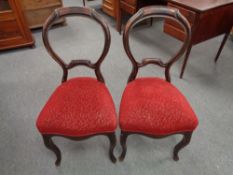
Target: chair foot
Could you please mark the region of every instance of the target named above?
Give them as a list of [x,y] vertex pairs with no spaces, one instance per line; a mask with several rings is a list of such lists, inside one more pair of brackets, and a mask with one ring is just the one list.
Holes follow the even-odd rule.
[[60,165],[61,159],[61,153],[59,149],[54,143],[52,139],[52,136],[48,135],[42,135],[45,146],[50,150],[55,153],[55,154],[57,158],[55,162],[55,165],[58,166]]
[[173,154],[173,158],[176,162],[177,160],[178,162],[179,158],[178,154],[180,150],[189,144],[191,139],[192,133],[193,132],[187,132],[183,134],[183,138],[174,148]]
[[111,133],[107,135],[109,139],[110,142],[109,155],[110,160],[114,163],[116,163],[116,157],[114,155],[114,149],[116,145],[116,137],[115,133]]
[[125,133],[126,132],[121,132],[120,141],[120,143],[122,148],[122,152],[119,158],[119,161],[123,161],[126,155],[127,149],[127,145],[126,144],[127,138],[129,134]]

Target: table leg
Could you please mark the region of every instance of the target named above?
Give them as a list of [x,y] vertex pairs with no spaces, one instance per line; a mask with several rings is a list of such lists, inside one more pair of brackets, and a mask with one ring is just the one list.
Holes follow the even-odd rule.
[[122,20],[122,16],[121,12],[122,14],[120,7],[120,0],[117,0],[116,5],[116,27],[117,31],[121,34]]
[[180,78],[183,78],[184,71],[186,67],[187,62],[192,48],[192,43],[190,43],[187,49],[187,52],[186,52],[184,61],[182,67],[180,74]]
[[215,58],[215,63],[216,63],[220,55],[225,44],[230,33],[231,32],[229,32],[225,34],[219,49],[217,54]]

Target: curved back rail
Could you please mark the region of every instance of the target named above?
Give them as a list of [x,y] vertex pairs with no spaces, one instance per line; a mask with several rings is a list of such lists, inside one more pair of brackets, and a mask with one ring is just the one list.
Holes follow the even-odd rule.
[[[150,6],[142,8],[137,12],[137,13],[130,18],[125,27],[125,29],[123,33],[123,42],[125,51],[131,62],[132,62],[133,68],[128,80],[128,82],[129,82],[133,81],[136,77],[138,72],[138,69],[145,66],[149,64],[157,65],[163,68],[165,68],[165,77],[168,82],[172,81],[171,80],[170,75],[170,69],[173,63],[179,59],[184,53],[187,49],[187,47],[191,39],[191,29],[189,23],[186,19],[178,10],[171,8],[160,6]],[[185,32],[185,38],[181,48],[180,49],[172,58],[170,58],[168,62],[164,62],[160,59],[154,58],[146,58],[142,59],[142,62],[137,62],[132,53],[130,48],[129,41],[129,33],[134,26],[138,23],[144,20],[153,17],[168,18],[173,20],[179,23],[183,28]]]
[[[104,83],[104,79],[101,72],[100,67],[100,66],[102,62],[106,56],[109,50],[111,40],[110,33],[108,26],[102,17],[99,15],[97,13],[94,9],[83,7],[66,7],[64,8],[60,8],[55,10],[48,18],[43,26],[42,36],[44,44],[47,50],[50,55],[61,67],[63,71],[62,83],[63,81],[64,83],[67,79],[68,74],[68,70],[80,65],[88,67],[92,69],[94,69],[96,76],[98,80]],[[94,63],[93,63],[89,60],[73,60],[69,62],[71,63],[66,64],[62,59],[62,58],[58,56],[53,49],[50,44],[48,37],[48,32],[53,23],[57,20],[63,17],[67,17],[68,16],[82,16],[90,18],[97,22],[97,23],[101,25],[105,37],[104,46],[102,53],[98,60]]]

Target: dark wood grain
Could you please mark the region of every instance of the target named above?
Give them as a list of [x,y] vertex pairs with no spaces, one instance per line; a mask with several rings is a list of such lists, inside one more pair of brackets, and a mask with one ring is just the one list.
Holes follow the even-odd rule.
[[52,137],[64,137],[64,138],[76,141],[81,141],[92,137],[99,136],[106,136],[109,140],[110,144],[109,149],[109,157],[111,161],[111,162],[115,163],[116,161],[116,159],[113,152],[116,145],[116,136],[114,132],[112,133],[101,133],[88,136],[78,137],[73,137],[61,135],[59,135],[43,134],[42,136],[45,146],[50,150],[56,155],[56,158],[55,165],[58,166],[60,165],[62,158],[60,149],[58,148],[54,142],[53,143]]
[[[219,1],[211,0],[202,1],[186,0],[168,0],[168,6],[174,8],[178,9],[188,20],[191,26],[192,30],[192,35],[191,44],[188,49],[188,51],[185,57],[180,74],[180,78],[182,78],[188,61],[189,55],[193,45],[195,45],[210,39],[220,35],[224,34],[225,36],[214,60],[217,61],[220,55],[233,24],[233,0],[217,0]],[[179,27],[176,23],[173,23],[166,19],[164,26],[164,32],[182,41],[184,40],[184,33],[183,29]]]
[[[108,27],[105,21],[101,16],[96,13],[94,9],[89,8],[75,7],[66,7],[68,8],[63,8],[57,9],[52,13],[46,21],[43,27],[43,32],[42,32],[44,44],[48,52],[55,61],[60,65],[63,70],[63,75],[62,82],[66,82],[68,74],[68,70],[77,66],[86,66],[94,70],[98,80],[104,83],[104,79],[101,72],[100,67],[101,64],[108,52],[110,45],[111,40],[110,36],[110,32]],[[49,29],[55,21],[59,19],[68,16],[84,16],[92,19],[96,21],[102,28],[104,33],[105,39],[104,48],[101,55],[98,60],[94,63],[88,60],[72,60],[70,63],[66,64],[60,57],[52,48],[48,39],[48,31]]]
[[[185,52],[190,44],[191,38],[191,29],[189,23],[183,15],[177,10],[173,8],[158,6],[149,6],[141,9],[134,15],[130,19],[127,23],[124,30],[123,35],[123,39],[124,47],[125,51],[131,62],[133,66],[132,71],[128,79],[128,83],[132,81],[136,78],[139,68],[143,67],[149,64],[157,65],[165,69],[165,76],[167,81],[169,82],[171,81],[170,74],[170,69],[174,62],[176,62]],[[132,53],[129,44],[129,34],[131,30],[136,24],[142,20],[145,20],[152,17],[162,17],[168,19],[173,20],[177,22],[182,26],[184,31],[185,31],[185,35],[184,42],[179,51],[171,58],[167,62],[163,62],[162,59],[154,58],[148,58],[142,59],[142,62],[137,62]],[[179,160],[178,154],[181,149],[188,145],[191,139],[192,132],[176,132],[172,134],[166,135],[156,135],[156,133],[152,134],[144,133],[143,131],[139,132],[136,132],[121,130],[120,143],[122,148],[122,152],[119,158],[120,161],[123,161],[126,155],[127,150],[127,146],[126,142],[129,135],[135,134],[142,135],[148,137],[157,139],[158,138],[162,138],[177,134],[183,135],[183,139],[174,147],[173,154],[173,158],[175,161]]]
[[200,1],[192,0],[168,0],[168,2],[173,2],[171,3],[176,4],[180,6],[184,6],[182,7],[193,9],[195,11],[197,11],[202,12],[210,10],[227,5],[232,4],[233,2],[233,0],[198,0]]
[[156,135],[148,134],[137,132],[121,131],[120,139],[120,143],[122,148],[122,152],[120,156],[119,157],[119,161],[123,161],[125,158],[127,151],[127,138],[131,135],[140,135],[154,139],[160,139],[175,135],[182,135],[183,137],[183,139],[174,147],[173,152],[173,159],[174,161],[178,161],[179,160],[179,156],[178,154],[180,150],[189,144],[191,140],[192,132],[174,133],[175,134],[165,135]]
[[[129,58],[133,66],[133,69],[128,80],[128,82],[132,81],[136,78],[138,71],[138,69],[145,66],[149,64],[157,65],[161,67],[165,68],[165,74],[166,80],[170,82],[170,69],[174,62],[175,62],[183,55],[186,50],[191,38],[191,32],[189,23],[179,11],[172,8],[168,8],[161,6],[160,7],[156,6],[149,6],[139,10],[127,23],[125,27],[125,29],[123,33],[123,42],[125,51]],[[142,59],[142,62],[137,62],[132,53],[130,48],[129,41],[129,33],[132,28],[142,19],[146,20],[152,17],[162,17],[177,21],[184,29],[186,36],[184,40],[183,44],[179,51],[171,58],[170,58],[168,62],[164,62],[160,59],[156,58],[146,58]]]
[[136,13],[140,8],[151,5],[164,5],[168,2],[165,0],[116,0],[116,28],[119,33],[121,33],[122,23],[122,17],[124,13],[126,13],[131,14],[131,15]]
[[[43,30],[42,35],[44,44],[48,52],[55,61],[59,64],[63,71],[62,83],[63,82],[67,81],[68,71],[69,70],[77,66],[85,66],[94,69],[96,76],[99,81],[104,83],[104,79],[102,75],[100,70],[100,66],[102,62],[106,56],[108,52],[110,45],[111,38],[110,37],[110,32],[108,26],[101,16],[96,13],[94,9],[82,7],[67,7],[65,8],[56,9],[48,18],[43,26]],[[93,63],[89,60],[79,59],[75,60],[71,60],[68,64],[64,62],[62,58],[53,50],[48,39],[48,31],[55,21],[67,16],[83,16],[91,19],[97,22],[102,28],[104,33],[105,39],[104,48],[101,55],[97,61]],[[113,153],[114,149],[116,145],[116,137],[114,132],[108,133],[99,133],[81,137],[73,137],[62,135],[42,134],[45,146],[49,149],[54,152],[57,158],[54,165],[60,165],[61,159],[61,153],[58,147],[53,143],[52,137],[56,136],[63,137],[73,140],[77,140],[77,141],[89,138],[95,136],[103,135],[107,137],[110,141],[109,152],[109,157],[112,162],[115,163],[116,159]]]

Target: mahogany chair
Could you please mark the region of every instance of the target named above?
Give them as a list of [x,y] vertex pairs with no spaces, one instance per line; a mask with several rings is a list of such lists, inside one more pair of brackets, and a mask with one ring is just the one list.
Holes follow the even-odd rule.
[[[122,147],[122,153],[119,158],[122,162],[124,159],[127,151],[126,142],[128,136],[132,134],[138,134],[154,138],[161,138],[176,134],[183,134],[183,139],[175,147],[173,153],[173,159],[179,161],[178,152],[190,142],[192,134],[198,124],[198,120],[191,107],[186,99],[177,88],[170,83],[170,69],[174,62],[178,60],[185,52],[190,41],[190,35],[191,31],[188,21],[180,14],[178,10],[160,6],[149,6],[139,10],[127,23],[123,35],[123,42],[125,51],[131,62],[132,62],[133,68],[128,80],[128,84],[125,89],[122,98],[120,108],[120,126],[121,130],[120,143]],[[160,17],[169,18],[178,22],[184,29],[186,33],[186,37],[180,50],[167,62],[163,62],[162,60],[154,58],[145,58],[140,62],[136,61],[131,51],[129,44],[129,34],[132,28],[139,22],[152,17]],[[136,78],[139,69],[150,64],[156,65],[165,69],[165,75],[166,81],[162,79],[150,77],[140,78]]]
[[[58,147],[53,142],[52,137],[57,136],[63,137],[74,140],[82,140],[94,136],[100,135],[107,136],[110,142],[109,155],[111,161],[115,163],[116,159],[113,153],[113,150],[116,144],[115,130],[117,126],[115,107],[111,96],[107,88],[104,83],[104,79],[100,69],[101,64],[109,50],[111,38],[109,28],[102,18],[102,17],[97,14],[94,9],[79,7],[70,7],[64,8],[56,9],[48,18],[44,25],[42,34],[45,47],[50,55],[61,67],[63,71],[62,83],[53,93],[40,113],[36,123],[38,130],[42,135],[45,146],[49,149],[54,152],[57,158],[55,164],[59,165],[61,161],[61,153]],[[54,22],[60,18],[68,16],[82,16],[93,19],[95,21],[102,27],[105,38],[104,48],[99,59],[94,63],[88,60],[73,60],[67,64],[56,54],[52,48],[48,39],[48,31]],[[77,66],[85,66],[94,70],[97,78],[86,77],[74,78],[67,80],[68,71]]]

